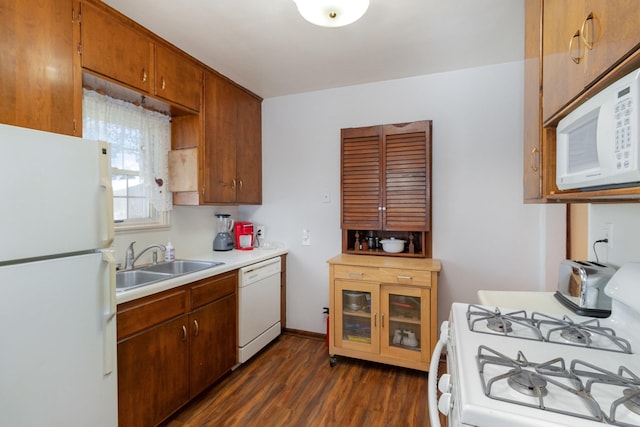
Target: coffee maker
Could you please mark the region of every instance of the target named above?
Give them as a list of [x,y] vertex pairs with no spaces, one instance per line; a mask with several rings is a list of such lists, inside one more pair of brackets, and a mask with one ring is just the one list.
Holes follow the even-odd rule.
[[254,245],[254,228],[252,222],[240,221],[236,221],[235,224],[235,236],[236,240],[235,244],[237,249],[242,250],[252,250]]
[[234,240],[231,236],[230,233],[232,230],[234,223],[229,214],[215,214],[216,219],[216,223],[217,233],[213,242],[213,251],[228,251],[234,249]]

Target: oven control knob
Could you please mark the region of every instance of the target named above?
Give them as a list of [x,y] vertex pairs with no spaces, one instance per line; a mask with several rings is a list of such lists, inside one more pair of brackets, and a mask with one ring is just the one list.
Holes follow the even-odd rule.
[[441,413],[448,416],[451,408],[451,394],[449,393],[443,393],[440,397],[438,401],[438,409]]
[[451,388],[451,378],[450,374],[443,374],[440,378],[438,383],[438,387],[439,391],[443,393],[446,393],[450,392]]

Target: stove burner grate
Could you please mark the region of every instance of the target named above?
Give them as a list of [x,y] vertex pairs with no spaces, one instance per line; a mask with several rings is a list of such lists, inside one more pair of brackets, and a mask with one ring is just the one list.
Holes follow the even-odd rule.
[[585,392],[591,394],[598,388],[607,388],[615,390],[619,397],[610,404],[608,415],[603,412],[607,423],[618,426],[633,427],[637,427],[639,424],[629,424],[620,420],[622,414],[621,405],[634,414],[640,415],[640,378],[626,367],[620,366],[617,373],[608,371],[590,363],[579,360],[575,360],[571,362],[570,372],[585,379]]
[[[538,341],[542,341],[543,337],[536,325],[534,320],[527,316],[527,312],[523,310],[502,314],[498,308],[492,311],[482,306],[471,304],[467,310],[467,321],[470,331],[492,334],[499,334],[507,336],[516,336],[520,338]],[[524,330],[524,334],[520,333]]]
[[631,354],[632,352],[630,342],[617,336],[615,332],[612,328],[601,326],[599,319],[590,319],[586,321],[577,323],[565,316],[561,319],[534,312],[531,317],[536,323],[541,332],[544,341],[562,344],[571,345],[595,349]]
[[[543,363],[533,363],[528,361],[522,351],[518,352],[515,360],[486,346],[480,345],[476,356],[483,389],[486,396],[492,399],[598,422],[603,422],[605,417],[597,402],[585,389],[581,380],[573,371],[566,368],[564,359],[556,358]],[[520,398],[516,397],[507,392],[511,389],[524,396]],[[561,403],[567,400],[571,404]]]

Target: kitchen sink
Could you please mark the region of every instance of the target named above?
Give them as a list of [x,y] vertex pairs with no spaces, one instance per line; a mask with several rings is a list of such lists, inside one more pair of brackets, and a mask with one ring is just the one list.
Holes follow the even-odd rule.
[[124,271],[116,271],[116,291],[122,291],[132,289],[159,281],[168,279],[172,277],[171,274],[138,270],[128,270]]
[[174,260],[176,261],[167,262],[145,266],[130,270],[116,271],[116,291],[124,291],[155,283],[159,281],[164,280],[224,264],[221,262],[195,261],[189,260]]
[[149,272],[167,273],[176,276],[190,273],[208,268],[209,268],[224,264],[220,262],[194,261],[188,260],[176,260],[173,261],[146,266],[141,268],[142,271]]

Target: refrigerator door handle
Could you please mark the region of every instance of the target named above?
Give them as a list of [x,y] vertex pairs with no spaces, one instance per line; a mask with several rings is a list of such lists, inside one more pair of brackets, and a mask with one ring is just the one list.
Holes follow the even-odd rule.
[[107,264],[106,272],[104,281],[105,285],[106,298],[107,304],[104,316],[104,334],[103,375],[112,374],[117,343],[116,332],[116,315],[117,311],[116,292],[116,271],[115,267],[116,263],[115,259],[112,253],[107,250],[102,250],[102,261]]
[[99,141],[99,146],[101,151],[100,164],[100,186],[102,190],[100,196],[104,205],[101,221],[101,230],[105,231],[106,236],[101,242],[101,247],[106,248],[110,247],[115,237],[113,211],[113,194],[111,170],[111,161],[110,148],[108,143],[103,141]]

